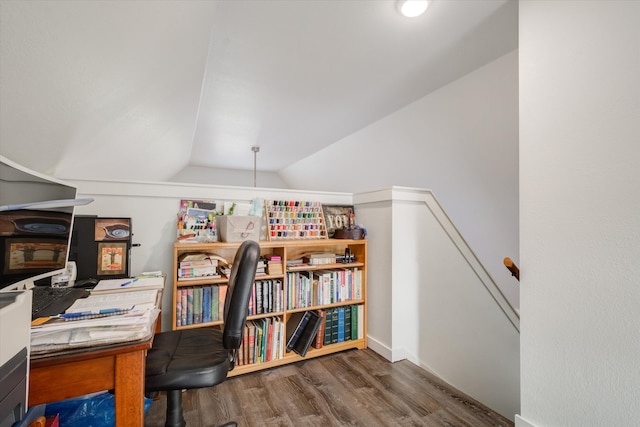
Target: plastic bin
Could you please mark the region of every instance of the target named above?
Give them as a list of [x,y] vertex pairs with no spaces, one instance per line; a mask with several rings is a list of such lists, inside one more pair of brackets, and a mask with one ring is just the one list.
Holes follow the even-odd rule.
[[257,216],[222,215],[216,217],[216,226],[221,242],[241,242],[247,240],[259,241],[260,236],[261,224],[262,218]]

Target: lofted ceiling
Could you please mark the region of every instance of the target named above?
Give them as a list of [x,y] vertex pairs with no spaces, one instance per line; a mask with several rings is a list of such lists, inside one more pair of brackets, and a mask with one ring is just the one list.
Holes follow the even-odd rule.
[[408,19],[397,13],[395,0],[316,0],[126,1],[0,0],[0,153],[38,171],[71,178],[166,180],[187,166],[252,170],[254,145],[259,147],[257,170],[277,172],[516,48],[517,44],[517,2],[513,0],[433,0],[425,15]]

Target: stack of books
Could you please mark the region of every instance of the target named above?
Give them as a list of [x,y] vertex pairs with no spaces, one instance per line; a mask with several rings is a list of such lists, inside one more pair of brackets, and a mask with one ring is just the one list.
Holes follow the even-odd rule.
[[256,276],[263,276],[267,274],[267,273],[266,269],[267,265],[266,261],[263,259],[259,259],[259,260],[256,267]]
[[303,257],[303,261],[308,264],[313,265],[336,264],[336,253],[311,253]]
[[282,260],[281,256],[277,255],[270,255],[266,257],[267,265],[267,273],[270,275],[283,275]]
[[221,276],[218,270],[218,264],[221,258],[215,255],[206,253],[186,253],[181,255],[179,259],[178,276],[178,281],[189,280],[195,280],[207,278],[220,278]]

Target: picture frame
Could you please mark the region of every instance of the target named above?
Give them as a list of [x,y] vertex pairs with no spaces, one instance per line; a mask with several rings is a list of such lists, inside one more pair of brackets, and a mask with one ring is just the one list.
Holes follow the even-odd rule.
[[46,238],[5,238],[5,258],[3,264],[3,274],[36,273],[41,270],[43,271],[52,269],[65,268],[68,241],[64,239]]
[[351,215],[354,215],[354,205],[323,205],[323,213],[327,229],[327,233],[330,238],[334,236],[336,229],[345,229],[349,227],[349,220]]
[[109,243],[98,243],[97,266],[96,274],[99,276],[108,275],[125,275],[127,271],[128,250],[128,246],[126,242],[111,242]]
[[94,232],[95,236],[95,241],[130,240],[131,236],[131,226],[129,218],[95,218],[95,228]]

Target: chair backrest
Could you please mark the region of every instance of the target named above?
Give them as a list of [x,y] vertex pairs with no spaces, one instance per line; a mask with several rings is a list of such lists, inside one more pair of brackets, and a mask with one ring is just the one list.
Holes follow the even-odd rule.
[[228,283],[227,296],[225,301],[224,314],[223,344],[225,348],[231,351],[232,357],[235,357],[235,351],[241,346],[251,292],[255,278],[257,266],[260,254],[260,248],[258,242],[247,240],[242,243],[236,253],[233,263]]

